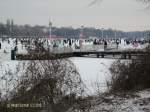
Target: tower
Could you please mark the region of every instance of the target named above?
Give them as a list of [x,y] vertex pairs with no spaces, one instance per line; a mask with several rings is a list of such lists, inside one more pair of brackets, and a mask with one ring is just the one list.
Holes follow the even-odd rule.
[[104,37],[104,28],[101,28],[101,36],[103,40]]
[[10,28],[10,32],[13,33],[13,29],[14,25],[13,18],[11,21]]
[[6,28],[7,26],[7,35],[10,36],[10,30],[11,24],[10,26],[11,22],[10,24],[10,19],[7,19]]
[[7,33],[10,37],[11,36],[13,32],[13,28],[14,24],[13,19],[9,20],[11,19],[7,19],[7,24],[6,22],[7,29]]
[[81,29],[81,30],[79,38],[82,39],[83,39],[84,36],[83,33],[84,26],[82,24]]
[[50,20],[49,25],[49,36],[51,40],[52,34],[52,22]]

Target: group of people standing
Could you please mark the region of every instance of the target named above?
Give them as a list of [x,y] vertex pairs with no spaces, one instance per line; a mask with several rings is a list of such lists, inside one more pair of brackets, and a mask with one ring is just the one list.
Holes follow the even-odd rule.
[[[124,41],[123,43],[127,45],[131,44],[135,45],[142,44],[146,43],[148,41],[142,40],[135,40],[119,39],[102,39],[98,38],[92,39],[68,39],[70,38],[66,39],[67,38],[57,39],[41,38],[36,39],[32,38],[26,38],[22,39],[22,38],[19,39],[15,38],[17,39],[12,39],[15,45],[14,48],[15,51],[17,51],[18,42],[22,44],[21,45],[29,46],[30,47],[35,45],[35,42],[42,43],[42,44],[44,48],[48,48],[49,50],[49,48],[53,49],[54,48],[69,47],[75,49],[81,49],[86,46],[103,46],[104,50],[107,50],[108,49],[108,45],[111,46],[111,45],[116,46],[116,49],[118,49],[120,44],[122,44],[122,41]],[[8,38],[8,44],[10,44],[10,40]],[[0,41],[0,50],[2,45],[2,44]],[[149,42],[150,44],[150,41]]]

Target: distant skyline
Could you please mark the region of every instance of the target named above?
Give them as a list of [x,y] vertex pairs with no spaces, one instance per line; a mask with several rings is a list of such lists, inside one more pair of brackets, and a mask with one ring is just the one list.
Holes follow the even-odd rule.
[[53,26],[60,27],[67,27],[71,26],[74,28],[78,28],[82,26],[82,25],[86,27],[105,28],[109,28],[126,31],[135,31],[150,30],[150,9],[146,11],[146,5],[145,5],[141,3],[135,1],[137,0],[105,0],[102,2],[98,2],[95,4],[91,5],[93,0],[0,0],[0,22],[6,23],[7,18],[8,19],[13,19],[15,24],[19,24],[22,25],[26,24],[35,25],[41,25],[48,26],[50,20],[52,21],[53,25]]

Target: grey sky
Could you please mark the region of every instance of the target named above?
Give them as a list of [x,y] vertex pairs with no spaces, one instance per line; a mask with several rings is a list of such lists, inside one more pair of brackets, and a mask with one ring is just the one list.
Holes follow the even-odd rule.
[[146,6],[133,0],[105,0],[89,7],[89,3],[93,2],[91,1],[93,0],[0,0],[0,20],[1,22],[5,22],[7,18],[13,18],[15,23],[18,24],[26,24],[37,25],[35,24],[44,25],[48,25],[49,18],[50,19],[51,19],[53,23],[54,26],[68,26],[79,27],[82,25],[89,27],[103,28],[109,28],[109,27],[118,29],[126,31],[141,30],[149,30],[150,28],[150,11],[144,9]]

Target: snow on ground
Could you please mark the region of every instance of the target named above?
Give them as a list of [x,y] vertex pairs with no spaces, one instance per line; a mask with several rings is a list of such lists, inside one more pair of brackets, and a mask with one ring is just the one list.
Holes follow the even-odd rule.
[[5,93],[6,95],[6,91],[11,91],[15,86],[16,88],[16,83],[17,85],[16,81],[21,75],[24,70],[25,70],[23,64],[24,66],[24,62],[22,61],[18,62],[20,61],[8,61],[4,60],[6,61],[0,61],[0,79],[1,77],[0,82],[0,92],[2,92],[2,97]]
[[10,52],[8,52],[4,53],[4,50],[0,50],[0,61],[6,61],[11,60],[11,57]]
[[[2,39],[0,39],[1,46],[0,53],[0,62],[1,60],[4,61],[11,60],[11,50],[15,50],[14,49],[17,45],[17,50],[18,48],[17,53],[20,54],[26,54],[27,52],[27,50],[24,44],[22,45],[20,40],[19,39],[16,43],[16,39],[14,39],[8,38],[10,39],[6,39],[2,41]],[[135,44],[135,45],[131,43],[127,45],[124,41],[123,38],[120,44],[119,43],[118,49],[116,49],[116,44],[112,43],[108,43],[110,44],[106,47],[113,49],[114,50],[131,50],[143,49],[148,46],[148,43],[142,44],[138,44],[140,43]],[[83,42],[83,47],[82,45],[81,49],[76,49],[74,48],[74,44],[72,44],[72,46],[73,50],[77,51],[81,51],[80,50],[82,51],[93,50],[93,49],[99,51],[104,51],[104,46],[103,44],[99,45],[93,45],[93,42]],[[62,49],[63,46],[61,46],[57,49],[55,50],[57,51],[64,50],[64,48]],[[69,52],[71,50],[70,47],[68,48]],[[47,45],[46,43],[45,45]]]
[[[81,76],[81,78],[83,81],[86,87],[86,91],[85,91],[88,95],[92,95],[94,94],[99,90],[102,92],[106,90],[106,80],[108,80],[110,75],[111,75],[109,69],[109,68],[111,65],[115,60],[116,59],[109,59],[95,58],[79,57],[81,58],[75,57],[70,58],[70,59],[75,65]],[[106,102],[104,102],[94,106],[91,110],[91,112],[101,112],[113,110],[112,112],[150,112],[150,90],[146,90],[144,91],[139,92],[136,94],[140,97],[126,98],[122,98],[118,97],[118,98],[110,96],[109,98],[105,97]],[[22,65],[25,62],[23,61],[11,61],[10,54],[12,47],[14,48],[13,40],[11,40],[9,45],[7,41],[4,41],[2,44],[2,49],[0,49],[0,77],[3,75],[10,69],[13,74],[17,74],[16,69],[19,69]],[[133,45],[125,45],[121,44],[119,49],[123,50],[126,49],[134,49]],[[2,89],[5,91],[10,88],[6,88],[6,83],[1,81],[0,82],[0,90]],[[24,53],[25,50],[23,49],[21,48],[23,47],[19,42],[18,49],[20,53]],[[137,47],[134,48],[142,49],[147,45],[140,45]],[[9,79],[7,75],[3,78],[5,78]],[[104,99],[99,99],[102,100]]]
[[0,40],[1,45],[0,54],[0,60],[4,61],[12,59],[11,58],[11,48],[14,46],[12,45],[13,43],[12,41],[9,45],[7,41],[1,42]]
[[20,54],[27,54],[27,51],[24,45],[23,46],[19,40],[17,47],[18,49],[17,53]]
[[[72,58],[70,58],[76,66],[78,70],[81,75],[81,77],[87,88],[86,90],[87,90],[89,94],[94,94],[98,88],[99,89],[102,91],[104,91],[106,88],[106,81],[108,78],[110,74],[109,69],[110,65],[115,61],[115,59],[111,59],[93,58],[89,58],[85,57],[80,58],[74,57]],[[13,39],[9,39],[4,41],[0,40],[1,45],[0,54],[0,63],[2,63],[3,68],[7,65],[8,68],[12,69],[13,72],[15,68],[14,67],[17,61],[11,61],[11,50],[16,46],[15,41],[17,40]],[[125,41],[123,39],[121,43],[119,46],[119,50],[134,49],[141,49],[147,46],[147,44],[135,46],[135,47],[131,44],[127,45],[123,42]],[[23,53],[27,53],[26,49],[24,45],[23,46],[19,40],[17,45],[18,51],[18,53],[25,54]],[[84,43],[84,45],[87,44],[91,45],[92,47],[92,43]],[[103,47],[102,48],[98,50],[101,51]],[[98,86],[99,85],[101,86]]]
[[142,45],[138,44],[136,45],[130,44],[128,45],[124,44],[120,44],[118,49],[121,50],[140,50],[145,48],[150,44],[147,43]]
[[125,94],[121,96],[121,94],[117,96],[115,95],[105,96],[101,96],[95,97],[95,98],[92,102],[91,100],[92,105],[89,111],[90,112],[150,112],[150,90],[144,90],[139,92],[133,93],[127,93],[125,96]]
[[[128,97],[113,96],[113,95],[101,97],[101,96],[96,97],[95,100],[92,100],[92,105],[90,109],[90,112],[132,112],[150,112],[150,90],[145,90],[136,93]],[[110,65],[116,60],[110,59],[92,58],[80,58],[74,57],[69,59],[76,65],[76,67],[81,75],[81,77],[87,88],[86,90],[88,90],[85,92],[90,92],[87,94],[93,95],[93,94],[97,88],[95,84],[94,83],[98,81],[99,84],[101,84],[100,89],[102,89],[102,91],[104,91],[106,87],[105,84],[105,80],[110,77],[109,76],[110,74],[109,69]],[[10,68],[14,74],[18,64],[19,64],[20,68],[22,63],[23,65],[23,61],[1,61],[0,72],[7,70]],[[5,83],[2,85],[1,83],[0,85],[4,87],[2,88],[5,88]]]
[[[70,59],[75,65],[80,74],[82,79],[84,83],[87,88],[86,89],[86,93],[89,94],[93,94],[97,91],[94,90],[98,89],[96,85],[97,83],[101,85],[100,86],[99,88],[102,92],[103,91],[106,89],[106,81],[110,74],[109,69],[110,65],[116,60],[108,59],[92,58],[82,58],[72,57],[74,58],[70,58]],[[6,71],[10,69],[12,73],[15,73],[16,75],[16,69],[18,66],[19,65],[21,69],[23,63],[25,62],[23,61],[1,61],[0,64],[1,64],[0,73],[3,74],[4,74],[4,71]],[[5,87],[4,85],[3,87]]]
[[109,69],[111,65],[115,60],[114,59],[110,59],[94,58],[87,58],[83,57],[81,58],[73,57],[75,58],[70,58],[73,63],[75,64],[77,69],[81,75],[81,77],[87,88],[86,90],[88,93],[89,94],[95,94],[96,90],[99,89],[100,89],[101,92],[104,92],[106,88],[106,79],[107,81],[110,75],[110,73]]

